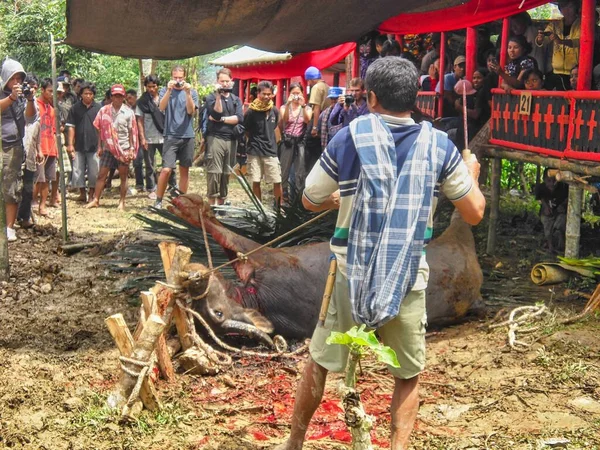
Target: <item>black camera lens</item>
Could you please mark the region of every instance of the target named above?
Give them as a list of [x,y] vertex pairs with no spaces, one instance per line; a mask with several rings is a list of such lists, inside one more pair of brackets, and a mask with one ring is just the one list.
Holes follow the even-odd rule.
[[26,97],[30,96],[32,92],[31,89],[31,88],[27,82],[24,82],[21,87],[23,96]]
[[346,105],[350,105],[354,103],[355,101],[355,99],[353,95],[345,95],[345,103]]

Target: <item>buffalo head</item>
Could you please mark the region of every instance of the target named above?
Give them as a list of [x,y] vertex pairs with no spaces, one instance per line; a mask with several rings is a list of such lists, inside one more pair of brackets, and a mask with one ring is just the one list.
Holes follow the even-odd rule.
[[273,330],[273,326],[270,321],[257,311],[243,307],[228,296],[228,284],[219,273],[214,273],[207,277],[199,277],[194,275],[206,273],[208,269],[200,264],[188,264],[184,270],[191,276],[186,285],[186,290],[193,299],[192,308],[201,315],[217,335],[223,335],[231,333],[238,333],[263,342],[273,348],[273,343],[269,335]]

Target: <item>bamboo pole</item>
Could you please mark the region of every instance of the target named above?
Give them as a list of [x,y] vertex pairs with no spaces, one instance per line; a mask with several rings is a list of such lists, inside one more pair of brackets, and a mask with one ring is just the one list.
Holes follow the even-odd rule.
[[[6,232],[7,224],[5,204],[3,189],[0,189],[0,280],[7,281],[10,277],[10,269],[7,234]],[[0,180],[3,180],[3,164],[0,164]],[[2,143],[0,138],[0,155],[3,155]],[[0,118],[0,128],[1,126],[1,116]]]
[[567,211],[567,218],[565,240],[565,257],[570,258],[579,258],[580,236],[581,217],[583,197],[583,189],[579,186],[570,183],[569,187],[569,191]]
[[499,212],[500,192],[500,185],[502,169],[502,162],[501,158],[494,158],[492,162],[491,187],[491,196],[490,211],[487,244],[486,253],[490,255],[494,254],[496,248],[497,236],[497,228]]
[[59,183],[61,195],[62,237],[64,242],[68,241],[67,215],[66,192],[64,161],[60,128],[60,116],[58,112],[57,83],[57,75],[56,60],[55,43],[52,32],[50,35],[51,57],[52,69],[53,91],[53,106],[55,114],[56,137],[56,142],[58,150],[58,157],[60,178]]

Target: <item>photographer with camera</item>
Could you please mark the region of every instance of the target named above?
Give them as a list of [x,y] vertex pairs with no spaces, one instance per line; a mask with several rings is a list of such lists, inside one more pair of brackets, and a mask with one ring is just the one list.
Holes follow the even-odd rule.
[[214,92],[207,96],[205,104],[207,113],[206,150],[205,160],[207,175],[207,195],[211,205],[223,205],[228,195],[228,185],[230,170],[235,166],[238,143],[239,139],[244,133],[242,125],[243,119],[243,105],[241,100],[232,93],[233,87],[231,72],[228,68],[223,68],[217,71],[217,82]]
[[17,241],[17,237],[14,227],[19,203],[21,199],[22,165],[25,156],[23,142],[26,123],[33,123],[38,115],[35,105],[35,89],[24,83],[26,74],[21,64],[11,59],[5,59],[0,72],[0,78],[2,82],[2,89],[0,93],[0,99],[3,169],[2,186],[6,212],[7,238],[9,242]]
[[344,127],[348,126],[351,121],[358,117],[369,113],[368,106],[365,97],[364,81],[360,78],[355,78],[350,81],[350,86],[347,90],[345,95],[340,95],[338,101],[329,118],[329,122],[330,126],[340,125]]
[[280,126],[283,132],[283,137],[279,145],[278,152],[281,165],[283,194],[285,199],[289,200],[289,188],[292,165],[294,169],[293,183],[297,195],[303,191],[306,177],[311,167],[308,167],[308,159],[306,154],[304,138],[308,124],[311,120],[312,116],[312,109],[306,103],[301,83],[292,83],[289,87],[289,96],[285,105],[281,106],[280,110],[281,124]]
[[195,136],[193,125],[193,116],[199,105],[199,98],[197,93],[185,79],[186,74],[184,66],[176,65],[171,71],[171,79],[168,83],[166,88],[162,88],[159,94],[159,109],[165,112],[163,155],[163,166],[158,179],[157,196],[155,204],[155,208],[162,208],[162,200],[171,173],[176,167],[177,160],[179,160],[180,185],[179,190],[183,193],[187,193],[189,182],[189,169],[193,163]]

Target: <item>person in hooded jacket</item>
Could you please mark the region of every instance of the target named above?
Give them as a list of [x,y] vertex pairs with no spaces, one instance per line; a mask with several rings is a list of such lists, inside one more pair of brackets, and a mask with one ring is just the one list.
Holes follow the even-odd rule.
[[16,232],[14,228],[19,203],[21,199],[22,175],[21,167],[24,160],[24,136],[26,123],[33,123],[38,115],[35,105],[35,89],[27,88],[23,85],[26,74],[21,64],[14,60],[6,58],[0,71],[1,86],[0,99],[3,168],[2,185],[6,214],[7,238],[10,243],[17,240]]

